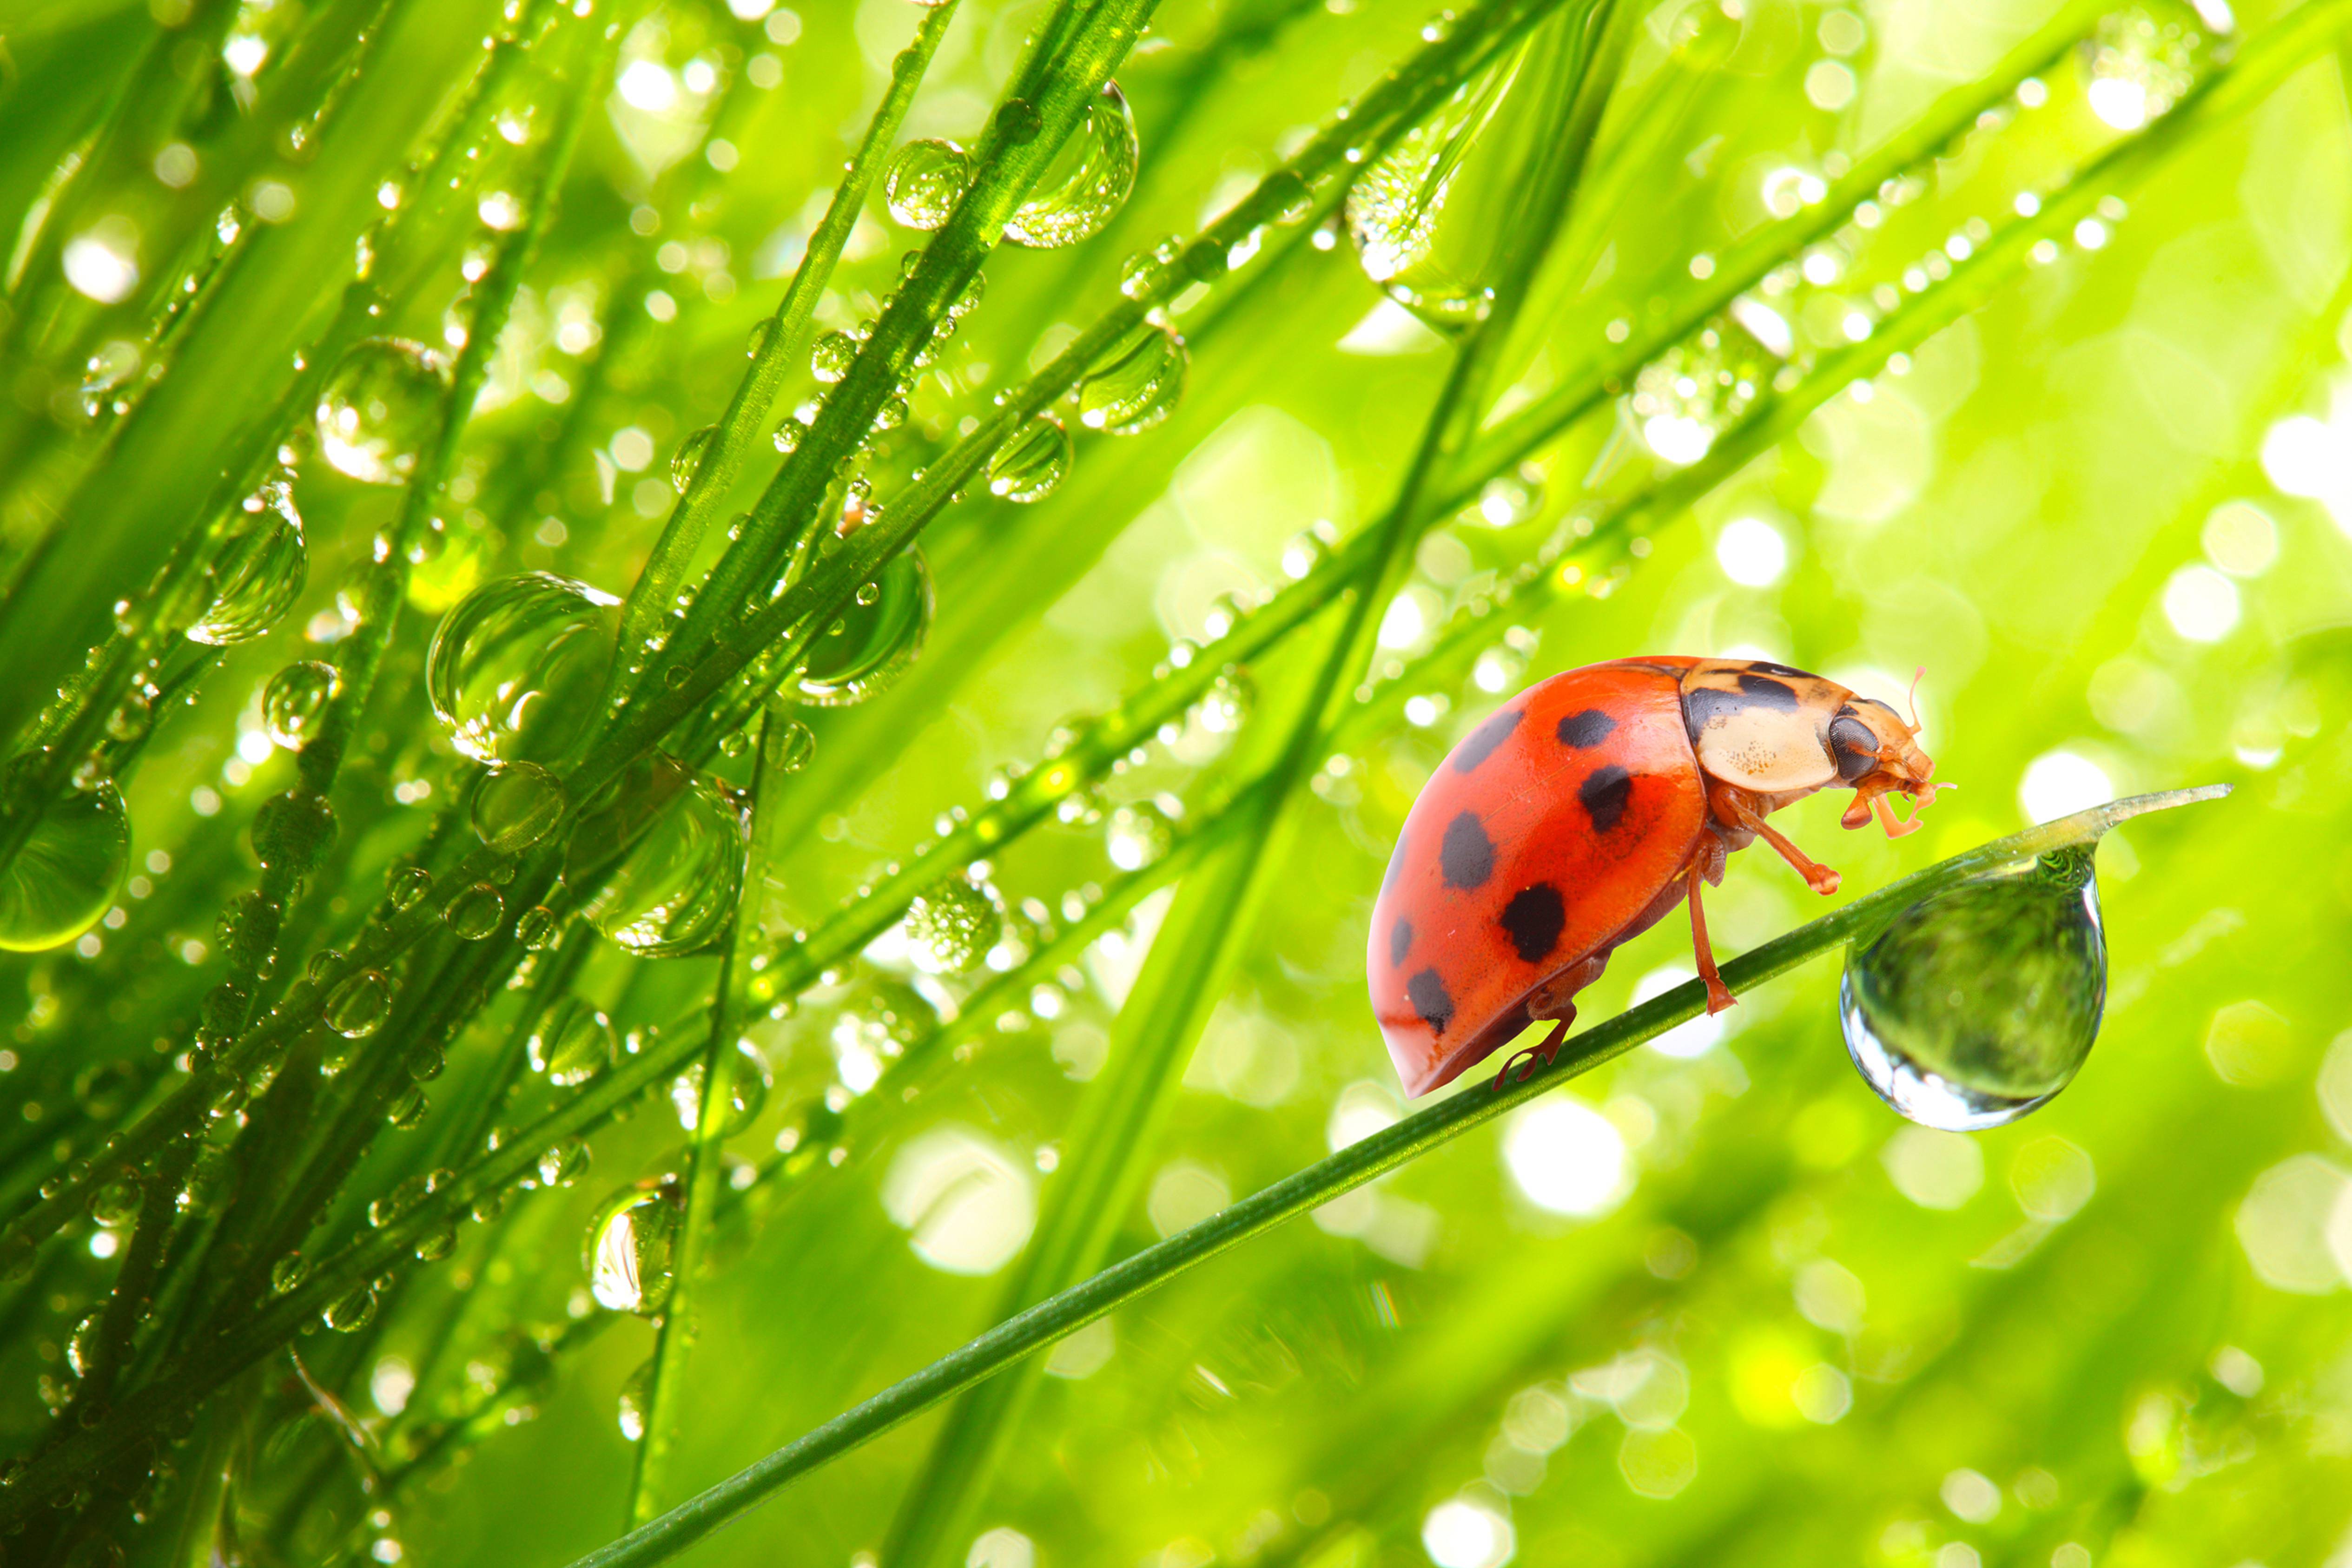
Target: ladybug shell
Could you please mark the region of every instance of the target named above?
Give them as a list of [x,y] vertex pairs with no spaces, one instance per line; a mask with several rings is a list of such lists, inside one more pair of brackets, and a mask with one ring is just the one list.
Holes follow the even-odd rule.
[[1681,901],[1675,883],[1707,828],[1705,780],[1686,727],[1681,692],[1688,659],[1601,664],[1566,672],[1528,688],[1463,738],[1433,774],[1408,815],[1375,904],[1367,957],[1371,1001],[1393,1061],[1410,1096],[1440,1087],[1526,1027],[1528,995],[1566,967],[1636,935]]

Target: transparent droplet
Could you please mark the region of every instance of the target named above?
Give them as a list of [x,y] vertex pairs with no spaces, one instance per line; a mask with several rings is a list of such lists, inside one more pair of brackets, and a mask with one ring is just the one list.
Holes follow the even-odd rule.
[[374,1316],[378,1302],[376,1288],[372,1281],[357,1287],[329,1304],[321,1315],[328,1329],[341,1333],[352,1333],[367,1325]]
[[587,894],[583,912],[608,939],[639,957],[673,956],[695,951],[717,937],[731,915],[740,887],[747,842],[742,811],[719,784],[666,756],[656,754],[635,763],[608,794],[580,818],[569,841],[564,879],[574,890]]
[[563,787],[552,773],[534,763],[521,762],[507,765],[485,776],[477,788],[472,805],[472,821],[476,832],[485,844],[499,853],[515,854],[542,841],[558,824],[567,802]]
[[918,968],[935,975],[961,974],[981,963],[1003,930],[1003,911],[990,891],[958,874],[947,878],[918,895],[910,904],[904,923],[910,956]]
[[1759,398],[1769,395],[1779,361],[1751,330],[1732,320],[1718,319],[1688,339],[1666,350],[1642,367],[1623,405],[1633,425],[1654,454],[1666,464],[1680,467],[1696,463],[1709,452],[1717,435],[1748,413]]
[[541,1186],[551,1188],[570,1186],[586,1171],[591,1162],[591,1147],[582,1137],[571,1136],[561,1140],[541,1153],[536,1166],[537,1178]]
[[1183,390],[1189,360],[1182,340],[1172,329],[1145,320],[1116,343],[1090,369],[1078,392],[1079,420],[1087,428],[1116,435],[1136,434],[1163,421],[1173,409]]
[[532,1071],[544,1073],[551,1083],[567,1088],[583,1083],[609,1067],[615,1058],[616,1045],[614,1030],[605,1015],[577,998],[566,998],[549,1009],[527,1041],[528,1059]]
[[504,899],[498,888],[486,882],[472,884],[453,897],[444,910],[444,921],[451,934],[465,941],[482,941],[496,933],[504,920]]
[[427,657],[426,684],[433,712],[458,752],[481,762],[553,761],[577,737],[592,716],[611,654],[614,598],[584,584],[548,573],[530,572],[498,580],[475,590],[451,610],[436,631]]
[[1072,460],[1072,443],[1066,430],[1050,416],[1039,415],[1027,420],[993,455],[988,468],[988,487],[992,495],[1022,505],[1040,501],[1052,493],[1066,475]]
[[227,536],[205,573],[206,607],[185,632],[190,640],[225,647],[250,641],[268,632],[292,606],[307,583],[308,558],[301,520],[293,505],[289,485],[282,476],[262,486],[229,519]]
[[2092,844],[2053,851],[2018,873],[1972,882],[1909,907],[1864,949],[1850,950],[1841,991],[1842,1020],[1851,1057],[1866,1082],[1898,1113],[1926,1125],[1965,1132],[2011,1123],[2049,1101],[2074,1078],[2095,1040],[2105,996],[2106,959]]
[[142,1197],[136,1183],[128,1180],[117,1180],[101,1186],[90,1197],[89,1209],[91,1218],[101,1226],[112,1228],[126,1225],[137,1217]]
[[923,996],[905,981],[877,971],[861,969],[819,1017],[840,1084],[853,1094],[861,1094],[875,1085],[885,1068],[939,1029],[939,1015]]
[[92,1309],[81,1318],[69,1334],[66,1349],[67,1365],[76,1377],[87,1377],[95,1364],[103,1331],[104,1308]]
[[801,771],[813,758],[816,746],[816,737],[808,726],[795,719],[783,718],[780,716],[775,721],[777,727],[772,736],[769,765],[780,772],[788,774]]
[[1038,178],[1028,199],[1018,207],[1004,227],[1005,239],[1029,248],[1054,248],[1076,243],[1097,234],[1123,205],[1134,187],[1139,161],[1139,142],[1133,114],[1116,82],[1107,82],[1068,139]]
[[433,883],[431,874],[419,866],[394,866],[387,874],[387,901],[395,912],[404,912],[413,908],[430,893]]
[[113,1121],[135,1102],[141,1087],[141,1074],[131,1061],[119,1060],[88,1066],[75,1078],[74,1095],[76,1104],[93,1121],[102,1124]]
[[656,1362],[649,1356],[624,1383],[617,1396],[617,1424],[625,1441],[635,1443],[644,1439],[650,1409],[652,1386]]
[[968,152],[957,143],[941,138],[908,142],[893,158],[884,176],[885,203],[893,219],[908,227],[928,232],[944,225],[971,177],[971,161]]
[[811,354],[811,369],[814,379],[827,385],[838,383],[846,374],[859,349],[856,340],[845,331],[835,330],[821,336],[813,347]]
[[[771,1077],[765,1061],[747,1040],[738,1040],[738,1055],[728,1075],[728,1113],[723,1118],[719,1135],[732,1138],[755,1122],[765,1105]],[[673,1108],[684,1131],[693,1134],[698,1126],[703,1088],[703,1064],[698,1060],[672,1081],[670,1092]]]
[[299,750],[309,740],[342,685],[337,667],[322,661],[299,661],[284,666],[272,676],[265,689],[263,705],[265,726],[274,744],[290,750]]
[[890,684],[918,658],[934,613],[934,596],[929,570],[919,549],[908,548],[888,559],[869,587],[879,588],[869,603],[861,596],[810,646],[803,673],[786,694],[799,701],[819,706],[850,706],[866,699]]
[[348,977],[327,994],[320,1015],[329,1028],[347,1039],[362,1039],[371,1034],[382,1024],[389,1007],[391,989],[389,980],[379,971],[367,969]]
[[669,472],[672,486],[682,495],[690,487],[718,434],[717,426],[709,425],[692,432],[680,442],[672,457]]
[[553,946],[559,933],[560,920],[551,909],[543,904],[532,906],[518,917],[516,932],[518,941],[529,951],[539,952]]
[[593,1298],[605,1308],[650,1317],[659,1312],[674,1283],[675,1252],[680,1210],[673,1183],[649,1180],[624,1189],[601,1208],[589,1227],[584,1261]]
[[2101,17],[2095,33],[2081,45],[2086,84],[2084,96],[2095,116],[2116,131],[2137,131],[2170,110],[2191,88],[2212,59],[2214,41],[2202,26],[2204,7],[2160,4],[2124,8]]
[[1139,802],[1117,808],[1109,816],[1106,829],[1106,852],[1112,863],[1123,871],[1137,871],[1158,861],[1173,847],[1174,829],[1165,813],[1150,802]]
[[356,343],[339,363],[321,393],[314,414],[320,452],[331,465],[352,478],[373,485],[405,484],[433,436],[446,387],[446,368],[440,357],[419,343],[393,338],[373,338]]
[[109,779],[89,790],[77,790],[47,801],[16,856],[0,868],[0,950],[28,953],[55,947],[79,938],[107,913],[125,875],[130,853],[130,821],[121,791]]

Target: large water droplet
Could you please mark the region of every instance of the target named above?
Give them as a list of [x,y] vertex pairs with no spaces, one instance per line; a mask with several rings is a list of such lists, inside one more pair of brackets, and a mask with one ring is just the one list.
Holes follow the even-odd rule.
[[263,635],[280,620],[300,594],[307,581],[308,559],[300,517],[295,508],[288,481],[281,476],[261,486],[230,519],[229,533],[205,574],[208,605],[185,632],[192,641],[223,646],[244,643]]
[[988,487],[992,495],[1020,504],[1034,503],[1050,495],[1066,475],[1072,460],[1072,444],[1066,431],[1051,417],[1041,415],[1027,420],[999,449],[989,465]]
[[391,995],[390,983],[381,972],[370,968],[348,977],[327,994],[320,1017],[330,1029],[347,1039],[362,1039],[378,1029],[387,1011]]
[[299,661],[283,667],[271,677],[265,689],[263,703],[265,725],[274,744],[296,751],[307,744],[341,687],[341,675],[334,665],[320,661]]
[[[819,706],[851,706],[877,694],[902,674],[919,655],[933,615],[934,596],[929,570],[919,549],[908,548],[887,560],[875,580],[862,586],[844,614],[812,643],[802,674],[785,694],[802,702]],[[803,763],[814,738],[787,747],[785,758],[797,752]]]
[[568,885],[587,895],[583,911],[604,936],[638,957],[665,957],[693,952],[717,937],[731,915],[740,891],[746,851],[743,814],[721,785],[657,753],[635,764],[606,797],[581,817],[570,839],[564,875]]
[[564,789],[553,774],[534,763],[510,764],[486,776],[478,786],[472,806],[473,826],[485,844],[500,853],[516,854],[544,839],[560,821],[566,803]]
[[846,374],[856,355],[858,344],[847,332],[836,330],[826,333],[818,339],[811,350],[811,370],[814,380],[828,385],[839,382]]
[[1139,142],[1133,115],[1116,82],[1107,82],[1068,139],[1038,178],[1028,199],[1018,207],[1003,229],[1005,239],[1032,248],[1052,248],[1077,243],[1099,232],[1124,204],[1134,186],[1139,161]]
[[0,872],[0,950],[27,952],[49,949],[78,938],[106,914],[126,871],[130,847],[130,822],[119,788],[110,779],[89,790],[75,790],[48,802],[20,849]]
[[427,657],[426,684],[433,711],[458,751],[479,761],[552,760],[578,736],[592,714],[610,654],[612,618],[606,612],[619,601],[584,584],[548,573],[529,571],[479,587],[450,611],[436,630]]
[[457,894],[444,909],[444,923],[452,934],[463,941],[485,940],[498,931],[504,920],[504,899],[499,889],[486,882],[477,883]]
[[680,1211],[674,1182],[648,1181],[623,1189],[600,1209],[588,1229],[585,1265],[595,1301],[608,1309],[647,1316],[657,1315],[667,1300],[675,1278],[675,1250]]
[[682,495],[690,487],[718,434],[717,425],[708,425],[690,433],[680,442],[672,457],[669,471],[672,486]]
[[352,478],[373,485],[400,485],[408,480],[431,436],[446,383],[444,361],[423,345],[404,340],[377,337],[356,343],[339,364],[320,395],[315,415],[320,452],[331,466]]
[[964,973],[981,962],[1003,933],[1004,913],[990,891],[960,875],[949,877],[918,895],[909,905],[904,923],[910,957],[918,967],[934,975]]
[[1866,948],[1850,951],[1841,992],[1842,1019],[1850,1053],[1865,1081],[1900,1113],[1926,1125],[1966,1132],[2011,1122],[2049,1101],[2073,1079],[2095,1039],[2105,995],[2106,960],[2092,845],[2085,844],[2052,852],[2018,873],[1973,882],[1910,906]]
[[616,1053],[614,1030],[604,1014],[575,998],[565,998],[548,1011],[527,1041],[527,1055],[533,1071],[545,1073],[551,1083],[568,1088],[586,1082],[610,1066]]
[[1780,363],[1744,319],[1770,333],[1770,326],[1752,312],[1739,319],[1718,319],[1643,366],[1624,403],[1633,425],[1654,455],[1668,464],[1680,467],[1700,461],[1725,430],[1746,415],[1760,397],[1769,395]]
[[[728,1109],[719,1127],[720,1137],[733,1137],[755,1122],[764,1107],[771,1082],[767,1064],[747,1040],[737,1041],[738,1057],[728,1074]],[[672,1105],[683,1130],[692,1134],[698,1126],[703,1088],[703,1063],[698,1061],[672,1081],[670,1091]]]
[[1090,429],[1115,435],[1137,434],[1164,420],[1176,405],[1183,389],[1189,359],[1183,341],[1172,329],[1146,320],[1117,342],[1091,368],[1078,389],[1079,423]]
[[946,223],[971,177],[971,157],[961,145],[940,138],[908,142],[893,158],[884,176],[885,204],[894,219],[906,226],[923,231],[936,230]]

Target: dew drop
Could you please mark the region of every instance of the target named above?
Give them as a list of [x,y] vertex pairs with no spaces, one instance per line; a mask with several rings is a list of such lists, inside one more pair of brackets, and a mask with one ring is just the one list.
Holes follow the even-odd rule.
[[140,1089],[140,1073],[130,1061],[118,1060],[87,1067],[75,1078],[74,1096],[77,1105],[93,1121],[102,1124],[113,1121],[135,1102]]
[[894,156],[884,176],[885,203],[893,219],[908,227],[926,232],[938,229],[947,222],[971,177],[971,158],[958,143],[941,138],[909,141]]
[[1004,227],[1004,238],[1028,248],[1054,248],[1075,244],[1099,233],[1126,202],[1134,186],[1139,161],[1139,142],[1133,114],[1116,82],[1107,82],[1068,139],[1038,178],[1028,199],[1018,207]]
[[811,350],[811,371],[816,381],[826,385],[836,384],[845,376],[857,353],[858,344],[847,332],[836,330],[826,333],[816,340]]
[[933,975],[961,974],[979,965],[1003,933],[1003,910],[992,891],[957,874],[929,887],[910,903],[904,923],[909,955],[918,968]]
[[564,788],[552,773],[534,763],[520,762],[508,765],[485,776],[477,788],[472,805],[472,823],[478,837],[492,850],[503,854],[516,854],[546,838],[561,820],[566,802]]
[[544,1073],[551,1084],[569,1088],[585,1082],[608,1068],[614,1060],[616,1047],[614,1030],[605,1015],[577,998],[566,998],[548,1010],[527,1041],[527,1056],[532,1071]]
[[775,726],[769,739],[768,765],[778,772],[787,774],[800,772],[813,758],[816,747],[816,737],[808,726],[775,711],[771,722]]
[[[722,1138],[731,1138],[751,1126],[764,1108],[770,1085],[770,1074],[765,1061],[747,1040],[738,1040],[738,1057],[728,1077],[729,1109],[719,1133]],[[691,1134],[698,1129],[702,1096],[703,1065],[698,1060],[671,1082],[670,1092],[672,1105],[683,1130]]]
[[2053,851],[2014,874],[1972,882],[1906,909],[1866,949],[1850,949],[1839,999],[1849,1053],[1864,1080],[1895,1109],[1916,1123],[1966,1132],[2007,1124],[2042,1105],[2072,1081],[2095,1040],[2105,997],[2106,958],[2092,844]]
[[347,1039],[362,1039],[376,1031],[388,1011],[391,991],[389,981],[379,970],[366,969],[347,977],[327,994],[320,1017],[331,1030]]
[[1181,339],[1170,329],[1145,320],[1113,345],[1089,370],[1078,391],[1079,421],[1087,428],[1114,435],[1134,435],[1163,421],[1174,408],[1183,390],[1190,358]]
[[117,784],[108,779],[90,790],[77,790],[47,802],[19,851],[0,871],[0,951],[39,952],[73,941],[96,924],[110,906],[127,869],[130,851],[130,820]]
[[333,664],[319,661],[300,661],[284,666],[272,676],[265,688],[263,705],[265,726],[274,744],[289,750],[299,750],[307,744],[341,687],[340,673]]
[[671,485],[681,496],[689,489],[718,434],[717,425],[708,425],[691,433],[680,442],[672,457],[669,469]]
[[189,640],[224,647],[247,642],[265,634],[287,613],[304,588],[308,574],[307,550],[299,516],[294,507],[289,481],[281,475],[260,486],[229,519],[227,537],[205,572],[206,608],[186,630]]
[[454,606],[436,629],[427,657],[426,684],[433,712],[457,750],[478,761],[552,760],[579,735],[593,713],[612,647],[612,597],[577,581],[547,573],[528,572],[486,583]]
[[328,1329],[340,1333],[353,1333],[367,1325],[374,1316],[378,1303],[376,1288],[372,1281],[356,1288],[329,1304],[321,1315]]
[[372,485],[405,484],[431,439],[446,385],[446,368],[440,357],[419,343],[393,338],[373,338],[355,344],[338,365],[322,392],[314,416],[321,453],[331,465],[354,479]]
[[802,674],[786,693],[795,700],[817,706],[849,706],[874,695],[899,676],[918,658],[933,616],[934,596],[929,570],[919,549],[909,548],[888,559],[873,581],[862,586],[853,602],[831,628],[814,641]]
[[395,912],[406,912],[421,902],[432,889],[433,880],[429,873],[417,866],[395,866],[386,874],[387,901]]
[[585,915],[608,939],[638,957],[667,957],[694,952],[717,937],[732,914],[740,885],[747,843],[742,811],[719,784],[666,756],[657,754],[635,762],[608,793],[580,818],[569,841],[564,877],[573,890],[593,890],[583,906]]
[[651,1402],[651,1395],[656,1362],[649,1356],[623,1384],[617,1396],[617,1425],[625,1441],[635,1443],[642,1440],[646,1434]]
[[464,941],[480,941],[495,934],[504,920],[504,899],[498,888],[485,882],[472,884],[453,897],[444,910],[444,921],[452,934]]
[[528,909],[518,918],[516,931],[518,940],[526,950],[534,952],[542,951],[554,945],[559,933],[559,919],[553,911],[541,904]]
[[594,1299],[605,1308],[649,1317],[659,1313],[674,1282],[676,1240],[679,1226],[679,1206],[673,1182],[646,1181],[624,1189],[604,1204],[588,1228],[584,1262]]
[[992,494],[1014,503],[1028,504],[1044,499],[1063,481],[1072,462],[1072,445],[1067,433],[1053,417],[1039,415],[1031,418],[1013,434],[992,458],[988,471],[988,486]]
[[551,1188],[570,1186],[585,1173],[591,1162],[591,1146],[580,1136],[562,1138],[541,1153],[536,1165],[537,1180],[541,1186]]
[[1106,829],[1106,852],[1112,863],[1122,871],[1138,871],[1161,859],[1173,846],[1175,830],[1162,810],[1147,801],[1118,807],[1109,816]]

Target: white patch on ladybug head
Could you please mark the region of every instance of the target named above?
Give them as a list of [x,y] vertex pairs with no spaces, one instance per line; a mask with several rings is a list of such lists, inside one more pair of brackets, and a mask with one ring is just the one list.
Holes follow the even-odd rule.
[[1702,768],[1713,779],[1760,793],[1775,794],[1814,789],[1837,780],[1837,771],[1826,746],[1825,728],[1837,703],[1822,704],[1813,688],[1829,684],[1792,672],[1788,676],[1727,664],[1694,670],[1685,680],[1683,700],[1686,727]]

